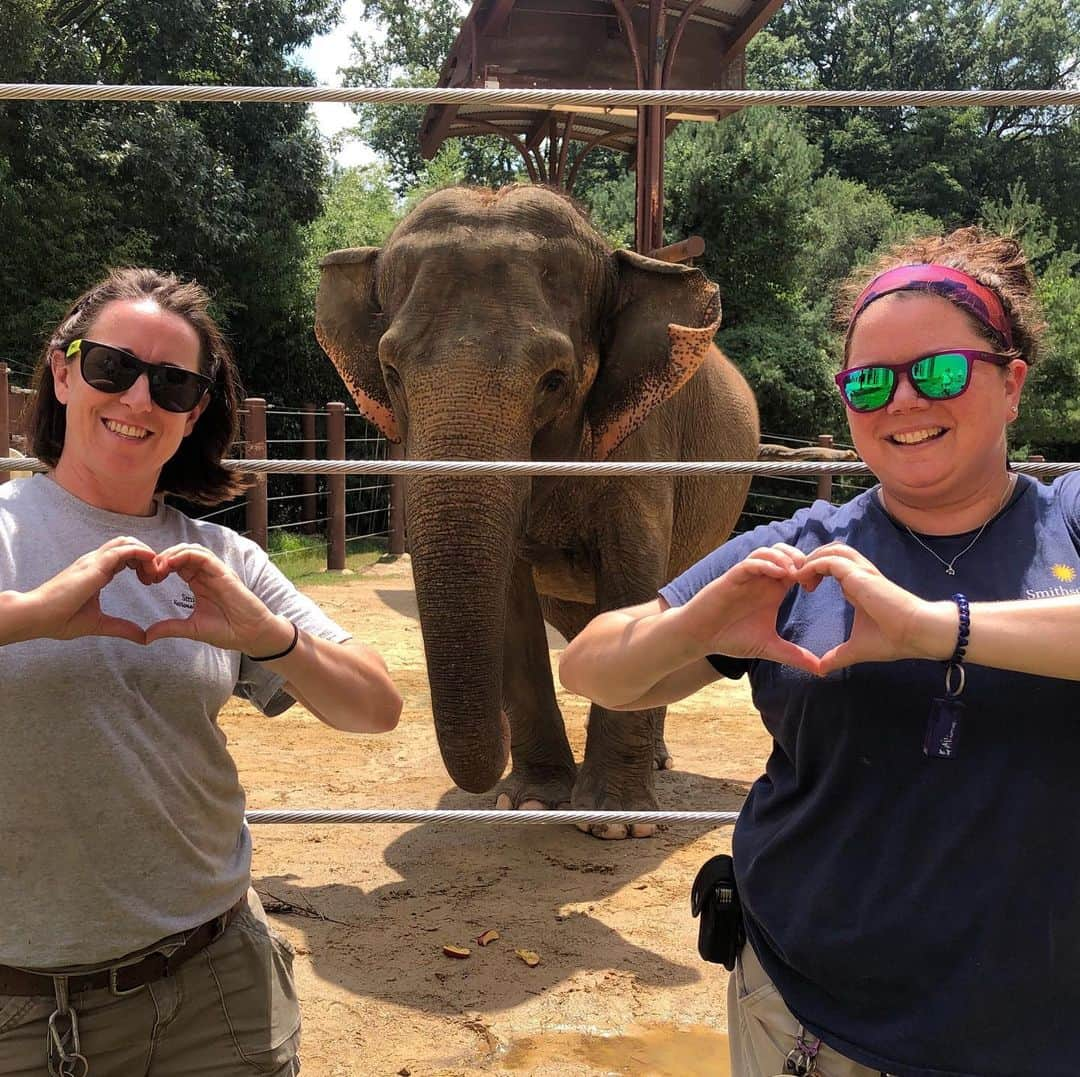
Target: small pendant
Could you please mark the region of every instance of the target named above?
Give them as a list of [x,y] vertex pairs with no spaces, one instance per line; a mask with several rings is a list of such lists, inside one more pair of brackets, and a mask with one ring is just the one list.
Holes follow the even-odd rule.
[[954,569],[951,564],[946,566],[946,573],[951,576],[953,576],[956,574]]
[[957,751],[960,725],[965,707],[956,695],[943,698],[937,698],[933,700],[924,740],[923,750],[925,755],[932,758],[948,759],[955,758]]

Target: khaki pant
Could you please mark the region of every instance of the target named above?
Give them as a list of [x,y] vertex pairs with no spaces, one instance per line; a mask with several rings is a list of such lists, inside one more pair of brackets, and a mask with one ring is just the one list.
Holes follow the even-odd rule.
[[[766,975],[751,946],[747,942],[742,950],[734,972],[730,976],[727,995],[731,1077],[775,1077],[784,1073],[785,1059],[796,1046],[799,1035],[812,1049],[818,1042],[813,1035],[805,1031],[787,1008],[778,991]],[[815,1074],[819,1077],[881,1077],[880,1073],[847,1059],[823,1043],[817,1049]]]
[[[127,996],[115,997],[107,988],[73,994],[70,1003],[77,1016],[82,1052],[89,1064],[88,1077],[211,1077],[248,1077],[255,1074],[289,1077],[299,1073],[300,1014],[292,977],[293,952],[289,944],[272,933],[254,890],[248,891],[248,908],[242,908],[219,939],[182,965],[175,975],[151,983]],[[48,1019],[56,1007],[53,999],[0,995],[0,1077],[43,1077],[47,1072],[46,1049]]]

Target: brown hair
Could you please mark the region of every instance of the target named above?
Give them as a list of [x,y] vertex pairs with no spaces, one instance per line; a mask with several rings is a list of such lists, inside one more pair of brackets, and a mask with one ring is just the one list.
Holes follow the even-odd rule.
[[113,269],[105,279],[92,286],[75,301],[51,335],[39,361],[34,380],[36,392],[27,435],[35,456],[55,468],[63,449],[66,431],[66,409],[55,396],[50,360],[55,349],[64,354],[71,342],[83,336],[107,304],[117,301],[150,299],[162,309],[183,318],[196,332],[200,342],[199,369],[215,379],[208,403],[193,429],[162,469],[155,492],[169,493],[198,504],[214,505],[234,497],[246,486],[242,476],[223,467],[221,461],[237,435],[239,402],[243,396],[233,353],[219,326],[208,312],[211,297],[200,284],[148,268],[125,267]]
[[[926,236],[893,246],[872,264],[858,268],[839,288],[835,323],[843,333],[849,329],[855,302],[864,288],[873,278],[890,269],[909,264],[938,264],[963,271],[996,293],[1001,300],[1012,331],[1014,348],[1001,354],[1023,359],[1031,366],[1037,361],[1039,349],[1046,327],[1035,291],[1035,280],[1021,245],[1014,237],[996,235],[974,226],[958,229],[944,236]],[[998,343],[983,324],[969,314],[972,325],[999,350]]]

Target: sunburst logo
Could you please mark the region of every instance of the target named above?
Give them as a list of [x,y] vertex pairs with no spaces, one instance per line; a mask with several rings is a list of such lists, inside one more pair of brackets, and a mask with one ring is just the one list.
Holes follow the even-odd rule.
[[1071,583],[1076,579],[1077,573],[1075,569],[1069,566],[1061,564],[1056,564],[1051,567],[1051,572],[1056,579],[1062,582]]

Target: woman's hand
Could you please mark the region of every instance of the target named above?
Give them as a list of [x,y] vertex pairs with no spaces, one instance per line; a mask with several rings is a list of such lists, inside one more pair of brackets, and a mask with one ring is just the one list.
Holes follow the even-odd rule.
[[841,543],[831,543],[810,552],[797,574],[797,582],[806,590],[814,590],[827,575],[835,578],[855,612],[852,629],[848,639],[820,657],[821,675],[861,662],[886,661],[914,658],[947,659],[952,652],[956,637],[957,613],[952,603],[931,603],[921,599],[888,580],[869,560],[855,550]]
[[100,607],[100,592],[121,572],[129,568],[134,569],[143,583],[150,583],[153,578],[154,551],[139,540],[129,537],[117,537],[76,560],[73,564],[35,589],[24,594],[7,593],[12,600],[0,622],[0,641],[9,643],[38,638],[65,640],[88,636],[112,636],[141,644],[145,642],[144,629],[130,621],[105,614]]
[[783,543],[757,549],[698,592],[680,611],[695,635],[705,643],[705,652],[740,658],[764,659],[819,673],[819,658],[810,651],[783,639],[777,634],[776,623],[779,606],[789,591],[799,580],[799,574],[807,559],[803,551]]
[[189,616],[158,621],[146,630],[146,642],[151,643],[163,638],[188,638],[227,650],[234,650],[256,656],[274,654],[288,647],[293,638],[293,628],[286,618],[275,615],[253,594],[227,565],[202,545],[184,543],[171,547],[156,556],[152,568],[155,583],[174,573],[180,576],[192,590],[195,600],[195,609]]

